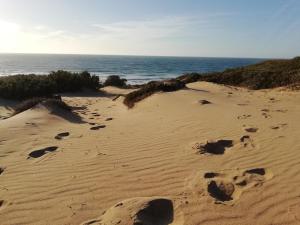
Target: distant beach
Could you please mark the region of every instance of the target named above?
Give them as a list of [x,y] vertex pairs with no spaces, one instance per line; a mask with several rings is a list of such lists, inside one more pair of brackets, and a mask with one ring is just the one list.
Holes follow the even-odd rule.
[[47,74],[51,71],[59,70],[61,69],[74,72],[86,71],[99,76],[102,81],[109,75],[117,75],[127,79],[129,84],[138,84],[147,82],[153,80],[159,80],[176,77],[185,73],[198,72],[202,72],[200,73],[222,71],[228,68],[235,68],[257,63],[266,59],[242,58],[218,58],[196,57],[171,57],[149,56],[119,56],[97,55],[69,55],[47,54],[0,54],[0,76],[6,75],[25,74]]

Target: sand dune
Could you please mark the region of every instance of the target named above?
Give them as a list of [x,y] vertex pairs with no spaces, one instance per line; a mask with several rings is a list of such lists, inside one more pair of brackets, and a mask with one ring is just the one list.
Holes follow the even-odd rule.
[[300,224],[299,212],[300,208],[300,143],[299,139],[300,131],[300,93],[282,89],[252,91],[202,82],[190,83],[186,89],[170,93],[157,93],[136,104],[134,108],[128,109],[122,102],[123,96],[113,101],[115,95],[124,93],[123,90],[106,88],[106,92],[113,92],[110,96],[68,96],[63,99],[75,108],[72,115],[64,112],[56,113],[42,106],[37,107],[0,122],[0,225],[26,224],[43,225],[103,224],[138,225],[201,225],[242,225]]

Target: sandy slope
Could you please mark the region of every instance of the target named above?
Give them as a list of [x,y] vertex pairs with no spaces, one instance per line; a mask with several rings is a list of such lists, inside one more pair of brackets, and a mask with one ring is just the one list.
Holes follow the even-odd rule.
[[[228,224],[235,225],[300,224],[300,119],[300,93],[281,90],[261,91],[251,91],[198,82],[188,85],[190,89],[169,93],[156,94],[137,104],[135,108],[128,110],[122,103],[122,97],[113,102],[111,97],[65,97],[68,103],[78,107],[77,112],[86,123],[70,118],[69,114],[63,117],[51,113],[45,107],[38,107],[6,120],[0,121],[0,196],[0,225],[30,224],[53,225],[82,224],[86,221],[93,221],[89,224],[125,224],[190,225]],[[198,100],[208,100],[212,104],[203,104]],[[155,214],[153,206],[161,210]],[[156,220],[154,215],[159,215],[160,219]],[[55,137],[60,133],[67,133],[59,136]]]

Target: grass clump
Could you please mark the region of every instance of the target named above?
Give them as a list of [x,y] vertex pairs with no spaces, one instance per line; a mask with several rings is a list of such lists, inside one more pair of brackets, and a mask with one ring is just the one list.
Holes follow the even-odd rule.
[[160,81],[153,81],[148,83],[144,85],[138,90],[132,92],[126,95],[124,100],[124,104],[131,108],[133,107],[135,103],[140,101],[148,97],[157,92],[163,91],[164,92],[170,92],[175,91],[181,89],[185,87],[184,83],[178,80],[174,80]]

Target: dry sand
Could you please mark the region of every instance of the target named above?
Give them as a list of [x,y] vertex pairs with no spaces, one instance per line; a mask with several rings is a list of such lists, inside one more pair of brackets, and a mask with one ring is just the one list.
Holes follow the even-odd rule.
[[[0,225],[30,224],[37,225],[75,225],[79,224],[126,225],[134,224],[139,225],[229,225],[277,225],[300,224],[300,103],[300,93],[277,89],[271,90],[249,91],[245,89],[227,87],[203,82],[188,84],[189,89],[168,93],[158,93],[137,104],[133,109],[128,110],[122,103],[123,96],[112,102],[113,95],[109,97],[93,96],[74,96],[64,97],[65,102],[77,107],[76,111],[82,120],[71,114],[60,112],[55,114],[42,105],[10,118],[0,121]],[[8,116],[11,109],[1,102],[0,115]],[[124,94],[125,91],[112,88],[112,94]],[[109,94],[111,88],[105,88]]]

